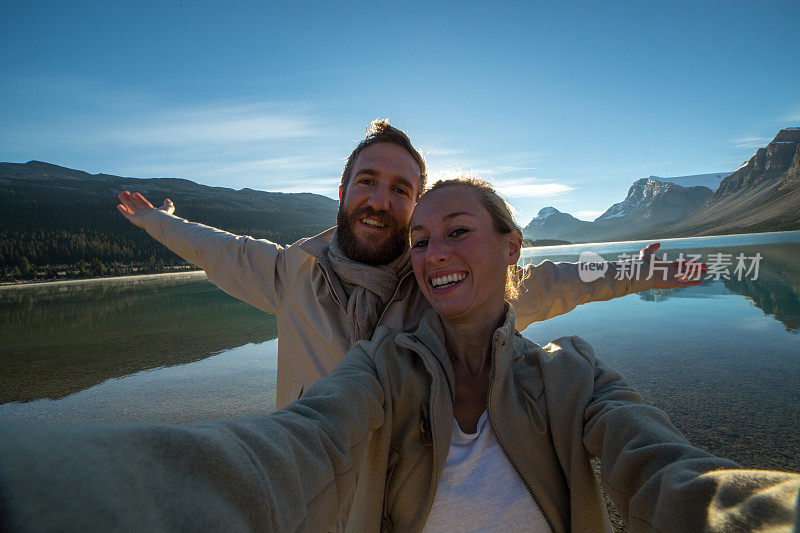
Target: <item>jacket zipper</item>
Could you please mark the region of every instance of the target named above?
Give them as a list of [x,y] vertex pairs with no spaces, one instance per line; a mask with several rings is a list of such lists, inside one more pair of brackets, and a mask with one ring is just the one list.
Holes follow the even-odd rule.
[[[486,408],[487,418],[496,440],[503,454],[531,496],[540,511],[544,517],[552,532],[556,533],[555,528],[550,518],[545,511],[540,501],[532,489],[529,483],[522,475],[520,471],[507,452],[497,432],[489,410],[489,405],[494,381],[495,369],[495,361],[493,356],[491,365],[489,390],[487,391]],[[496,351],[496,343],[493,351]]]
[[389,488],[394,472],[399,461],[399,453],[390,448],[389,466],[387,470],[384,492],[383,503],[383,508],[381,520],[381,532],[389,532],[394,529],[394,525],[388,511],[388,500]]
[[[426,351],[428,356],[439,365],[438,361],[423,343],[419,341],[415,335],[412,334],[408,336],[412,343],[408,343],[401,339],[401,344],[416,353],[422,361],[431,380],[431,394],[429,400],[429,406],[434,406],[436,403],[436,399],[435,395],[439,385],[439,375],[434,371],[433,366],[426,355],[422,353],[422,348]],[[439,471],[436,443],[436,431],[433,422],[430,407],[429,407],[431,448],[433,455],[433,471]],[[430,515],[435,495],[435,487],[432,493],[434,497],[430,498],[427,504],[426,517]]]

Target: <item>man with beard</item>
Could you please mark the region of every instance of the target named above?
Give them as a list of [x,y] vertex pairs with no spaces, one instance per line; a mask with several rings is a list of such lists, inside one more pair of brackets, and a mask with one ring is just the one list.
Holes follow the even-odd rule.
[[[298,398],[311,383],[329,374],[356,341],[371,338],[376,326],[384,325],[397,330],[413,329],[429,306],[418,287],[411,269],[408,245],[408,224],[417,199],[424,188],[427,176],[424,158],[413,146],[406,134],[383,121],[372,122],[366,138],[351,152],[342,175],[337,226],[314,237],[301,240],[286,248],[266,240],[236,235],[176,217],[170,199],[158,210],[140,194],[120,193],[118,210],[127,218],[184,259],[204,269],[210,281],[232,295],[277,316],[279,344],[278,357],[277,405],[278,409]],[[528,268],[515,305],[518,328],[568,312],[578,305],[591,301],[605,300],[656,287],[679,286],[696,283],[679,280],[675,264],[668,279],[616,280],[614,262],[605,276],[588,284],[579,280],[577,264],[545,262]],[[658,245],[652,245],[642,252],[650,255]]]

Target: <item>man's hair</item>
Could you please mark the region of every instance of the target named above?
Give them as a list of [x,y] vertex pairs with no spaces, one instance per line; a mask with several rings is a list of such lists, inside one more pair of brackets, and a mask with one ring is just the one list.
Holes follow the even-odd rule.
[[406,133],[390,125],[386,119],[376,119],[370,123],[366,130],[367,134],[365,139],[360,142],[348,158],[342,174],[340,186],[342,192],[341,197],[344,199],[355,161],[362,150],[369,146],[379,143],[387,143],[399,146],[405,150],[414,158],[420,169],[420,180],[417,197],[421,194],[425,187],[427,178],[427,172],[424,157],[412,144]]
[[[457,178],[437,181],[429,190],[425,191],[425,195],[446,187],[457,187],[470,190],[475,193],[482,206],[488,213],[492,221],[493,228],[498,234],[505,235],[513,232],[517,233],[522,237],[521,231],[514,221],[511,209],[507,202],[499,195],[488,181],[470,175],[462,175]],[[510,265],[507,270],[506,283],[506,300],[513,300],[517,298],[519,293],[519,288],[526,275],[517,265]]]

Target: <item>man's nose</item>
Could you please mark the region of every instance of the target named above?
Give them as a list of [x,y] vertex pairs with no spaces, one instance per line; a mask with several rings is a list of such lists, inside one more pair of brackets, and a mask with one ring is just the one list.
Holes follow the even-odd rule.
[[368,201],[368,205],[377,211],[389,211],[389,192],[387,188],[382,186],[378,186],[373,189]]

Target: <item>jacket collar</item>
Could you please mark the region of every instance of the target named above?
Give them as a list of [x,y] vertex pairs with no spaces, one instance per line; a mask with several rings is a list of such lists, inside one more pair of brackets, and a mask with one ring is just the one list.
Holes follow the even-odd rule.
[[[440,364],[448,381],[453,399],[455,397],[454,382],[454,373],[445,342],[445,336],[441,319],[435,310],[431,308],[423,316],[416,330],[409,333],[402,333],[397,336],[395,342],[400,345],[413,349],[419,353],[422,348],[428,351]],[[496,375],[504,375],[516,357],[514,342],[507,342],[516,335],[515,322],[515,312],[512,306],[507,303],[505,320],[501,326],[495,330],[491,341]]]
[[331,237],[336,228],[332,227],[312,237],[306,238],[299,243],[299,248],[318,260],[327,258],[327,254]]

